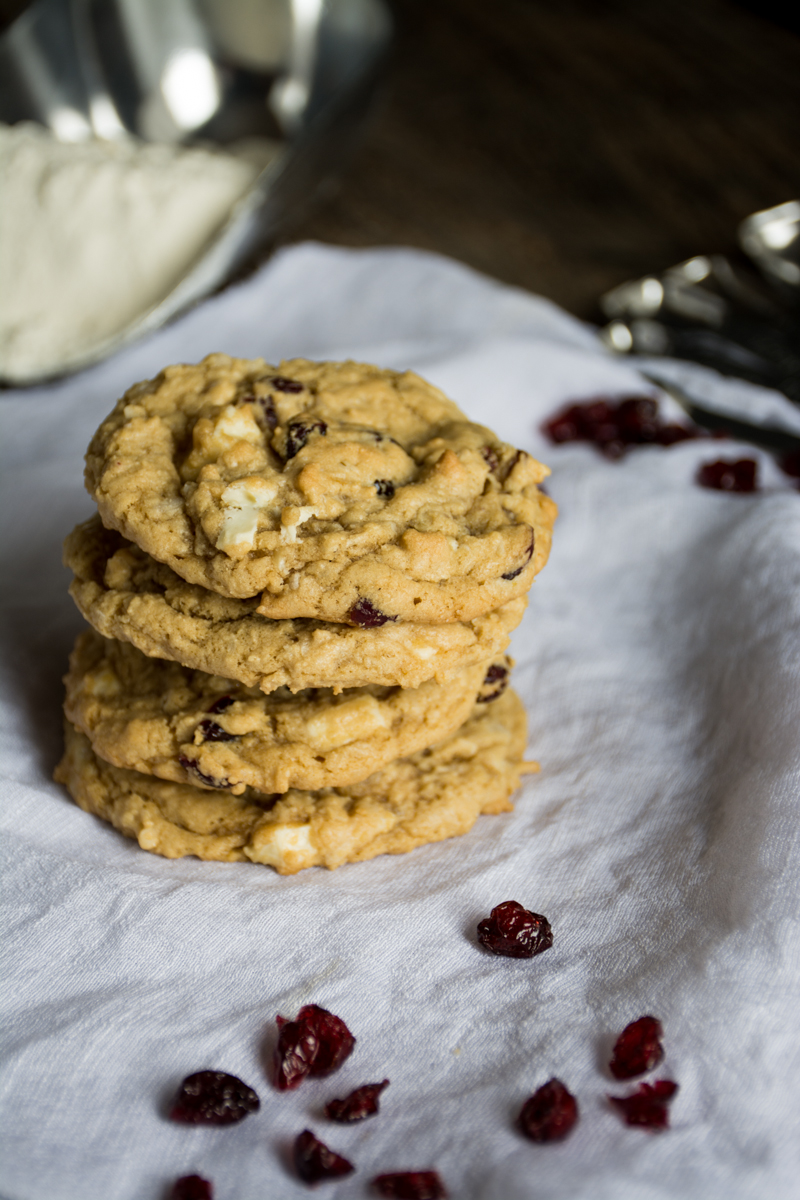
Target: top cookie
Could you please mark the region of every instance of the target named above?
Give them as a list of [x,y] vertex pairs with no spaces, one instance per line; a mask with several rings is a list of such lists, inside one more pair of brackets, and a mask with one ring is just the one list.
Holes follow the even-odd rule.
[[87,453],[86,482],[104,521],[191,582],[233,598],[261,595],[258,611],[269,618],[310,617],[368,628],[399,620],[438,623],[469,620],[525,592],[547,559],[555,506],[536,486],[549,472],[528,455],[498,441],[490,431],[467,420],[454,403],[417,376],[354,363],[283,362],[279,367],[214,353],[197,365],[168,366],[155,380],[131,387],[96,433]]

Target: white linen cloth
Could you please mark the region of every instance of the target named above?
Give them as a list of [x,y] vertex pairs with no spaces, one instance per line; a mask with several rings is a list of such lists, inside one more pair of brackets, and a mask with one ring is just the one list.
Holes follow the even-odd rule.
[[[736,443],[701,441],[635,450],[614,464],[586,445],[549,446],[537,427],[566,400],[647,391],[630,363],[608,356],[592,331],[544,300],[504,287],[434,255],[402,250],[352,251],[304,244],[279,253],[259,274],[103,365],[52,386],[0,395],[4,431],[3,627],[7,645],[1,720],[5,919],[1,1192],[5,1200],[162,1200],[176,1176],[196,1171],[214,1180],[216,1200],[307,1196],[289,1164],[292,1140],[306,1126],[357,1165],[356,1175],[316,1189],[333,1200],[366,1196],[375,1173],[435,1167],[458,1200],[783,1200],[800,1195],[798,879],[800,496],[767,456]],[[263,866],[159,860],[76,808],[50,777],[60,752],[61,677],[80,618],[67,595],[59,543],[93,508],[82,487],[82,455],[93,431],[125,387],[171,361],[195,360],[213,349],[244,356],[357,358],[421,372],[499,435],[551,463],[550,491],[561,507],[551,561],[533,587],[529,612],[513,640],[515,683],[530,711],[530,749],[543,771],[524,782],[511,815],[481,818],[471,834],[401,856],[281,878]],[[668,1133],[626,1128],[604,1097],[629,1091],[607,1075],[610,1046],[627,1022],[648,1012],[663,1020],[668,1057],[656,1074],[679,1082]],[[339,1074],[278,1095],[266,1080],[276,1012],[290,1016],[311,1001],[340,1014],[359,1040]],[[195,1129],[168,1123],[163,1108],[183,1076],[207,1067],[236,1073],[259,1091],[262,1111],[233,1128]],[[555,948],[528,962],[493,957],[476,945],[475,924],[495,905],[512,897],[552,921]],[[514,1127],[522,1101],[554,1074],[577,1095],[582,1116],[571,1138],[559,1145],[533,1146]],[[751,497],[703,490],[692,482],[699,463],[746,454],[758,458],[765,488]],[[348,1128],[323,1119],[324,1102],[388,1076],[379,1116]],[[779,397],[685,366],[683,384],[746,397],[797,418]]]

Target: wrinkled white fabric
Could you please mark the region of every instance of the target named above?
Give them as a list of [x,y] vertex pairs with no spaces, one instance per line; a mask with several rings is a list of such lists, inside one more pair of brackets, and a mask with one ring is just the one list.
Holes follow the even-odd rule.
[[[214,1180],[216,1200],[259,1200],[308,1195],[290,1169],[289,1146],[306,1126],[356,1163],[357,1174],[317,1190],[333,1200],[370,1195],[368,1180],[381,1171],[436,1167],[458,1200],[789,1200],[800,1195],[797,998],[800,955],[798,900],[800,497],[768,457],[738,444],[702,441],[639,450],[612,464],[588,446],[550,447],[537,430],[542,418],[568,399],[642,391],[632,364],[609,357],[590,330],[541,299],[493,283],[450,261],[408,250],[351,251],[306,245],[283,251],[253,279],[203,305],[174,325],[90,372],[48,387],[0,395],[5,493],[2,522],[5,664],[0,723],[5,919],[1,1189],[4,1200],[162,1200],[175,1177],[196,1171]],[[80,619],[67,595],[59,547],[65,533],[92,510],[82,486],[82,455],[93,430],[125,386],[171,361],[196,359],[212,350],[269,358],[350,356],[420,371],[503,437],[549,461],[560,514],[550,563],[534,585],[527,617],[514,638],[515,680],[530,713],[530,749],[543,771],[523,784],[512,815],[480,819],[472,834],[402,856],[281,879],[265,867],[159,860],[77,809],[49,778],[60,751],[60,678]],[[625,1127],[603,1097],[627,1092],[605,1069],[615,1034],[645,1012],[663,1020],[668,1056],[656,1075],[679,1082],[670,1130],[660,1136]],[[276,1012],[291,1015],[311,1001],[342,1016],[359,1040],[339,1074],[279,1096],[266,1080]],[[259,1091],[262,1111],[233,1128],[195,1130],[168,1123],[163,1108],[182,1076],[205,1067],[235,1072]],[[475,943],[476,921],[510,897],[550,918],[556,945],[532,962],[493,958]],[[554,1074],[578,1096],[581,1118],[573,1135],[561,1145],[530,1145],[514,1128],[521,1102]],[[758,457],[764,486],[757,496],[729,495],[696,487],[698,463],[744,454]],[[348,1128],[324,1120],[322,1105],[363,1082],[390,1078],[379,1117]],[[686,367],[680,380],[701,390],[709,373]],[[713,379],[715,400],[742,386]]]

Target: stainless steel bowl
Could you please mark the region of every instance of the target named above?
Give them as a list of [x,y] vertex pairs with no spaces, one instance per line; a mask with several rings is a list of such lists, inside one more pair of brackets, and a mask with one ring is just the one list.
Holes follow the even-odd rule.
[[145,141],[224,146],[250,138],[278,140],[281,149],[238,203],[220,233],[169,295],[113,338],[68,367],[71,371],[97,361],[145,332],[153,330],[230,279],[248,261],[265,249],[339,170],[365,119],[390,39],[391,25],[385,0],[36,0],[0,38],[0,122],[34,120],[45,126],[61,141],[136,137]]

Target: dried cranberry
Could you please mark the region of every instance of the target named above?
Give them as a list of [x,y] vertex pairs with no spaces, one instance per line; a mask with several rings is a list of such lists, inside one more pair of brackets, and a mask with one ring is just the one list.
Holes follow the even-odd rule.
[[360,598],[351,606],[346,615],[348,621],[352,624],[365,628],[379,627],[390,621],[397,621],[397,616],[389,616],[377,609],[367,598]]
[[428,1170],[385,1174],[376,1177],[370,1182],[380,1195],[390,1200],[447,1200],[447,1192],[441,1179],[436,1171]]
[[378,1113],[380,1093],[389,1085],[389,1080],[385,1078],[382,1082],[363,1085],[353,1091],[345,1099],[334,1099],[326,1105],[325,1112],[327,1117],[339,1123],[349,1123],[359,1121]]
[[516,901],[507,901],[492,909],[490,917],[483,920],[478,924],[478,941],[494,954],[518,958],[529,958],[542,953],[553,946],[553,937],[551,927],[546,917],[527,910]]
[[258,403],[262,413],[264,422],[268,430],[273,431],[277,427],[278,421],[278,414],[271,396],[259,398]]
[[496,699],[506,690],[508,684],[509,670],[505,665],[495,663],[490,666],[488,670],[477,698],[477,703],[487,703]]
[[724,491],[740,493],[753,493],[758,487],[756,476],[757,464],[753,459],[741,459],[733,462],[720,460],[702,465],[697,471],[696,482],[701,486]]
[[193,775],[202,783],[209,787],[220,790],[229,788],[233,786],[228,779],[224,777],[220,779],[216,778],[205,773],[199,768],[198,760],[190,758],[188,755],[180,754],[178,760],[180,764],[188,774]]
[[271,396],[261,396],[255,397],[247,396],[248,400],[258,405],[257,414],[261,413],[261,424],[265,425],[270,434],[277,427],[278,421],[278,415],[277,410]]
[[339,1068],[352,1051],[356,1040],[340,1018],[317,1005],[303,1006],[295,1021],[287,1021],[281,1016],[277,1016],[279,1035],[273,1058],[275,1086],[280,1090],[290,1090],[296,1087],[308,1076],[316,1077],[326,1075]]
[[542,432],[556,443],[582,441],[594,443],[608,458],[617,459],[632,445],[659,444],[667,446],[699,435],[695,428],[660,423],[656,401],[646,396],[633,396],[615,402],[608,398],[598,397],[583,403],[567,405],[542,425]]
[[169,1200],[213,1200],[213,1188],[211,1182],[198,1175],[183,1176],[175,1182],[171,1191]]
[[269,381],[275,390],[285,393],[297,394],[304,390],[304,385],[299,381],[278,375],[271,377]]
[[389,480],[380,479],[373,482],[378,496],[383,498],[390,499],[395,495],[395,484]]
[[800,450],[794,450],[780,457],[778,461],[781,469],[784,473],[794,478],[800,478]]
[[295,456],[307,443],[312,434],[323,436],[327,434],[327,424],[319,418],[305,421],[300,420],[289,423],[286,432],[285,453],[284,458],[288,460]]
[[260,1102],[255,1091],[235,1076],[222,1072],[205,1070],[191,1075],[184,1079],[172,1105],[169,1115],[172,1120],[188,1124],[208,1124],[218,1126],[228,1125],[240,1121],[250,1113],[259,1110]]
[[271,396],[257,396],[251,391],[240,397],[239,402],[243,404],[253,404],[256,408],[256,419],[271,432],[277,427],[278,417],[273,400]]
[[230,733],[222,728],[219,724],[211,720],[204,719],[199,722],[197,728],[201,731],[204,742],[226,742],[237,740],[237,735]]
[[668,447],[683,441],[695,439],[701,435],[699,431],[694,430],[675,424],[667,424],[659,426],[655,441],[660,445]]
[[210,714],[220,714],[232,705],[235,701],[233,696],[225,695],[215,701],[206,711]]
[[644,1016],[626,1026],[615,1042],[609,1068],[613,1076],[619,1080],[632,1078],[652,1070],[665,1057],[662,1043],[663,1029],[659,1020],[651,1016]]
[[535,542],[535,534],[531,528],[530,535],[530,542],[524,559],[521,565],[517,568],[510,572],[503,574],[502,578],[506,580],[512,580],[518,576],[525,569],[533,554]]
[[519,1126],[525,1136],[534,1142],[546,1143],[563,1139],[570,1133],[578,1119],[578,1106],[575,1098],[560,1080],[553,1078],[539,1088],[524,1104],[519,1117]]
[[338,1178],[352,1173],[355,1168],[347,1159],[331,1150],[309,1130],[304,1130],[296,1139],[294,1147],[294,1163],[298,1176],[306,1183],[313,1184],[323,1180]]
[[491,473],[496,473],[499,466],[499,458],[495,450],[490,445],[484,445],[481,450],[482,455]]
[[628,1125],[645,1127],[658,1131],[668,1128],[669,1118],[667,1105],[678,1091],[678,1085],[668,1080],[660,1080],[650,1084],[641,1082],[635,1092],[625,1097],[608,1096],[609,1102],[617,1108]]
[[649,397],[633,397],[621,401],[615,413],[616,424],[621,440],[626,444],[638,444],[656,441],[659,426],[656,401]]

